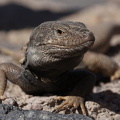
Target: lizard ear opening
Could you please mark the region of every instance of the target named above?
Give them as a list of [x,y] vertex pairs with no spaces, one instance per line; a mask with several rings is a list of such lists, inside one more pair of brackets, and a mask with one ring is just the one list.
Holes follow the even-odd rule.
[[64,33],[62,30],[58,29],[59,30],[56,30],[58,35],[60,35]]

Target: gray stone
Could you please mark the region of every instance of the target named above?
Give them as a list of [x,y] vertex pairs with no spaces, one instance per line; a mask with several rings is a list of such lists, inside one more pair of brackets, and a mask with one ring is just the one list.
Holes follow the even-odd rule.
[[45,111],[33,110],[22,110],[18,108],[11,105],[0,104],[0,120],[92,120],[92,119],[82,115],[78,114],[70,114],[66,115],[54,113],[49,112]]

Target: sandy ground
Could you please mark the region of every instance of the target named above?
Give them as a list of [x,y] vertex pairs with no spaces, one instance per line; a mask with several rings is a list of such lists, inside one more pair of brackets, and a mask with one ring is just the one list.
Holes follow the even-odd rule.
[[[104,22],[115,22],[118,24],[120,20],[119,12],[120,10],[119,6],[120,8],[119,1],[116,5],[116,3],[109,3],[98,5],[92,6],[89,8],[75,12],[70,13],[70,12],[61,13],[55,14],[47,12],[48,18],[45,15],[45,11],[40,13],[36,12],[30,11],[30,7],[29,9],[22,6],[17,6],[17,8],[20,8],[14,13],[13,11],[12,14],[16,17],[14,18],[10,13],[10,21],[6,20],[4,22],[0,19],[0,47],[5,47],[16,51],[20,51],[21,47],[24,46],[25,42],[29,40],[29,37],[32,30],[37,24],[47,20],[53,20],[60,19],[76,21],[82,21],[90,27],[98,24]],[[86,106],[87,109],[90,117],[94,118],[96,120],[120,120],[120,81],[118,80],[113,81],[105,80],[108,78],[104,78],[104,80],[100,81],[94,88],[92,94],[87,97]],[[6,100],[2,101],[2,103],[9,104],[20,107],[20,108],[30,110],[30,109],[37,110],[44,110],[51,111],[55,108],[54,107],[59,105],[61,103],[57,101],[56,100],[56,96],[54,95],[47,95],[39,97],[39,96],[26,95],[19,87],[8,82],[8,85],[5,94],[8,98]],[[113,36],[110,43],[110,49],[108,50],[108,54],[112,57],[110,58],[113,59],[120,65],[120,34]],[[5,62],[12,62],[16,64],[18,64],[13,58],[7,55],[1,54],[0,55],[0,63]],[[20,17],[21,16],[23,11],[21,10],[25,11],[25,20],[21,21],[25,23],[20,23],[20,22],[19,18],[16,13],[20,13]],[[27,23],[26,21],[28,20],[30,15],[34,16],[34,17],[38,15],[40,16],[42,17],[37,17],[35,18],[39,18],[40,21],[34,20]],[[71,113],[71,111],[67,110],[68,111],[64,111],[61,113]],[[28,18],[26,17],[27,13],[26,14],[27,9],[29,14]],[[16,6],[11,6],[16,10]],[[37,22],[34,25],[33,22]],[[4,10],[2,11],[6,10],[8,9],[2,9]],[[40,18],[43,17],[41,21]],[[53,5],[56,3],[57,5],[56,1]],[[6,15],[2,17],[6,17]],[[114,51],[113,53],[113,49],[114,47]],[[6,3],[3,4],[6,5]],[[10,7],[8,3],[9,8]],[[2,8],[1,6],[0,9]],[[49,18],[52,17],[51,19]]]

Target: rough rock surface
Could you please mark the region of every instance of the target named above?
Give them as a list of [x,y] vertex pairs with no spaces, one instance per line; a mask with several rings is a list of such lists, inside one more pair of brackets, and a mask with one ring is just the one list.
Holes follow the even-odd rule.
[[[118,80],[108,83],[102,83],[98,86],[95,86],[92,94],[88,96],[86,103],[86,107],[88,111],[88,113],[90,117],[95,119],[96,120],[119,120],[120,118],[120,81]],[[8,98],[5,100],[1,102],[4,104],[10,104],[16,106],[25,110],[40,110],[49,111],[51,112],[54,108],[56,106],[60,104],[60,101],[57,101],[55,100],[57,96],[46,95],[41,97],[37,96],[25,95],[27,94],[23,93],[19,87],[10,83],[9,84],[7,90],[5,93],[5,94]],[[74,113],[68,110],[66,111],[59,112],[63,114],[65,113],[67,114],[70,113]],[[76,110],[75,113],[78,113]]]
[[32,111],[34,110],[29,111],[21,110],[16,107],[14,107],[10,105],[4,105],[0,104],[0,120],[92,120],[92,119],[85,116],[79,114],[75,114],[65,115],[52,113],[45,111]]

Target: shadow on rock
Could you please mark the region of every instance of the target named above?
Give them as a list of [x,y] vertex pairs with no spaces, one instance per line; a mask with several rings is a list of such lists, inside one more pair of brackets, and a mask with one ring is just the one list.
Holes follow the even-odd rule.
[[105,108],[109,109],[109,110],[119,114],[120,112],[120,95],[116,93],[111,92],[113,91],[108,90],[106,91],[105,91],[98,93],[94,93],[90,95],[88,99],[91,101],[93,101],[99,104],[101,108]]

